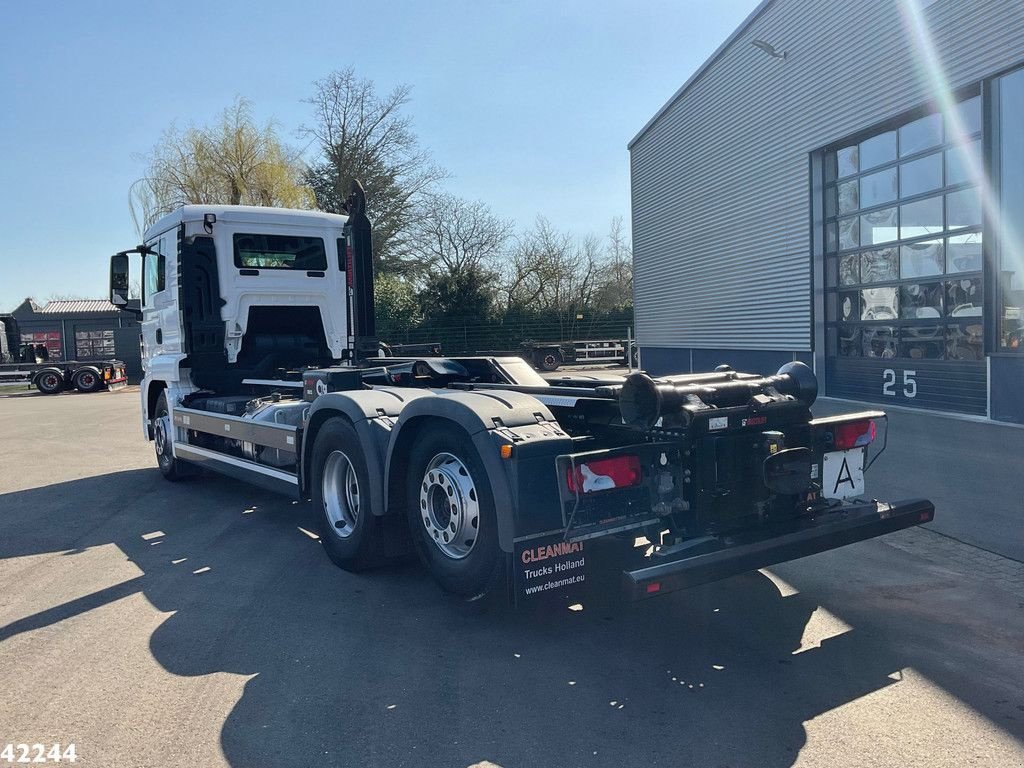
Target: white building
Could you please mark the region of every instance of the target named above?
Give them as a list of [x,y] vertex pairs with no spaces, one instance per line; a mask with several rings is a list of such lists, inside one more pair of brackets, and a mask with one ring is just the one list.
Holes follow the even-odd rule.
[[706,370],[725,362],[741,369],[771,371],[792,358],[813,362],[826,395],[981,415],[1024,423],[1024,344],[1021,340],[1024,292],[1024,2],[1007,0],[765,0],[631,141],[636,324],[645,367],[653,371]]

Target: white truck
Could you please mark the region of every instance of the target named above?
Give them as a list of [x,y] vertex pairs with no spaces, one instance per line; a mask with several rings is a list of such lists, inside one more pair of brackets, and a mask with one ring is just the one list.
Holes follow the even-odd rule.
[[935,508],[925,499],[888,504],[864,497],[864,474],[883,413],[875,410],[816,420],[810,414],[818,387],[811,369],[794,362],[770,376],[738,373],[724,365],[714,372],[655,378],[644,374],[565,377],[551,385],[520,358],[382,356],[374,330],[371,231],[361,187],[354,185],[346,216],[307,211],[208,205],[182,207],[147,230],[142,245],[111,257],[111,301],[127,308],[130,253],[141,254],[143,365],[141,400],[143,434],[154,443],[160,472],[175,481],[203,467],[314,502],[324,550],[337,565],[360,570],[415,551],[443,588],[466,597],[506,588],[518,600],[579,589],[596,570],[618,569],[629,597],[645,598],[931,521]]

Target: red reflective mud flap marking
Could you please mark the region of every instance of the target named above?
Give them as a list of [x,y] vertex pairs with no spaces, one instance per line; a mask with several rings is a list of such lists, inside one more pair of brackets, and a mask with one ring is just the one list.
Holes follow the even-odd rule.
[[564,594],[568,590],[579,588],[586,580],[587,560],[585,552],[585,542],[564,542],[562,532],[516,542],[513,559],[514,593],[516,603],[546,595]]

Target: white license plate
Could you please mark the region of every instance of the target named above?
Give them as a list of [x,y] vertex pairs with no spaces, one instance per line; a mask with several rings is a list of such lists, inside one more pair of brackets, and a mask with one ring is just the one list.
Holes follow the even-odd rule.
[[822,479],[822,491],[825,498],[847,499],[863,495],[865,489],[864,472],[864,448],[857,448],[849,450],[825,453],[823,458]]

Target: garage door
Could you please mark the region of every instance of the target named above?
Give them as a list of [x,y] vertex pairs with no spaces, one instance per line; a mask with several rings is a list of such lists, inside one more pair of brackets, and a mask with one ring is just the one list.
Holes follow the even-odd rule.
[[940,113],[927,114],[866,134],[825,153],[826,392],[832,396],[984,415],[987,410],[987,378],[983,344],[982,217],[977,171],[981,166],[981,97],[976,95],[961,102],[955,115],[947,120]]

